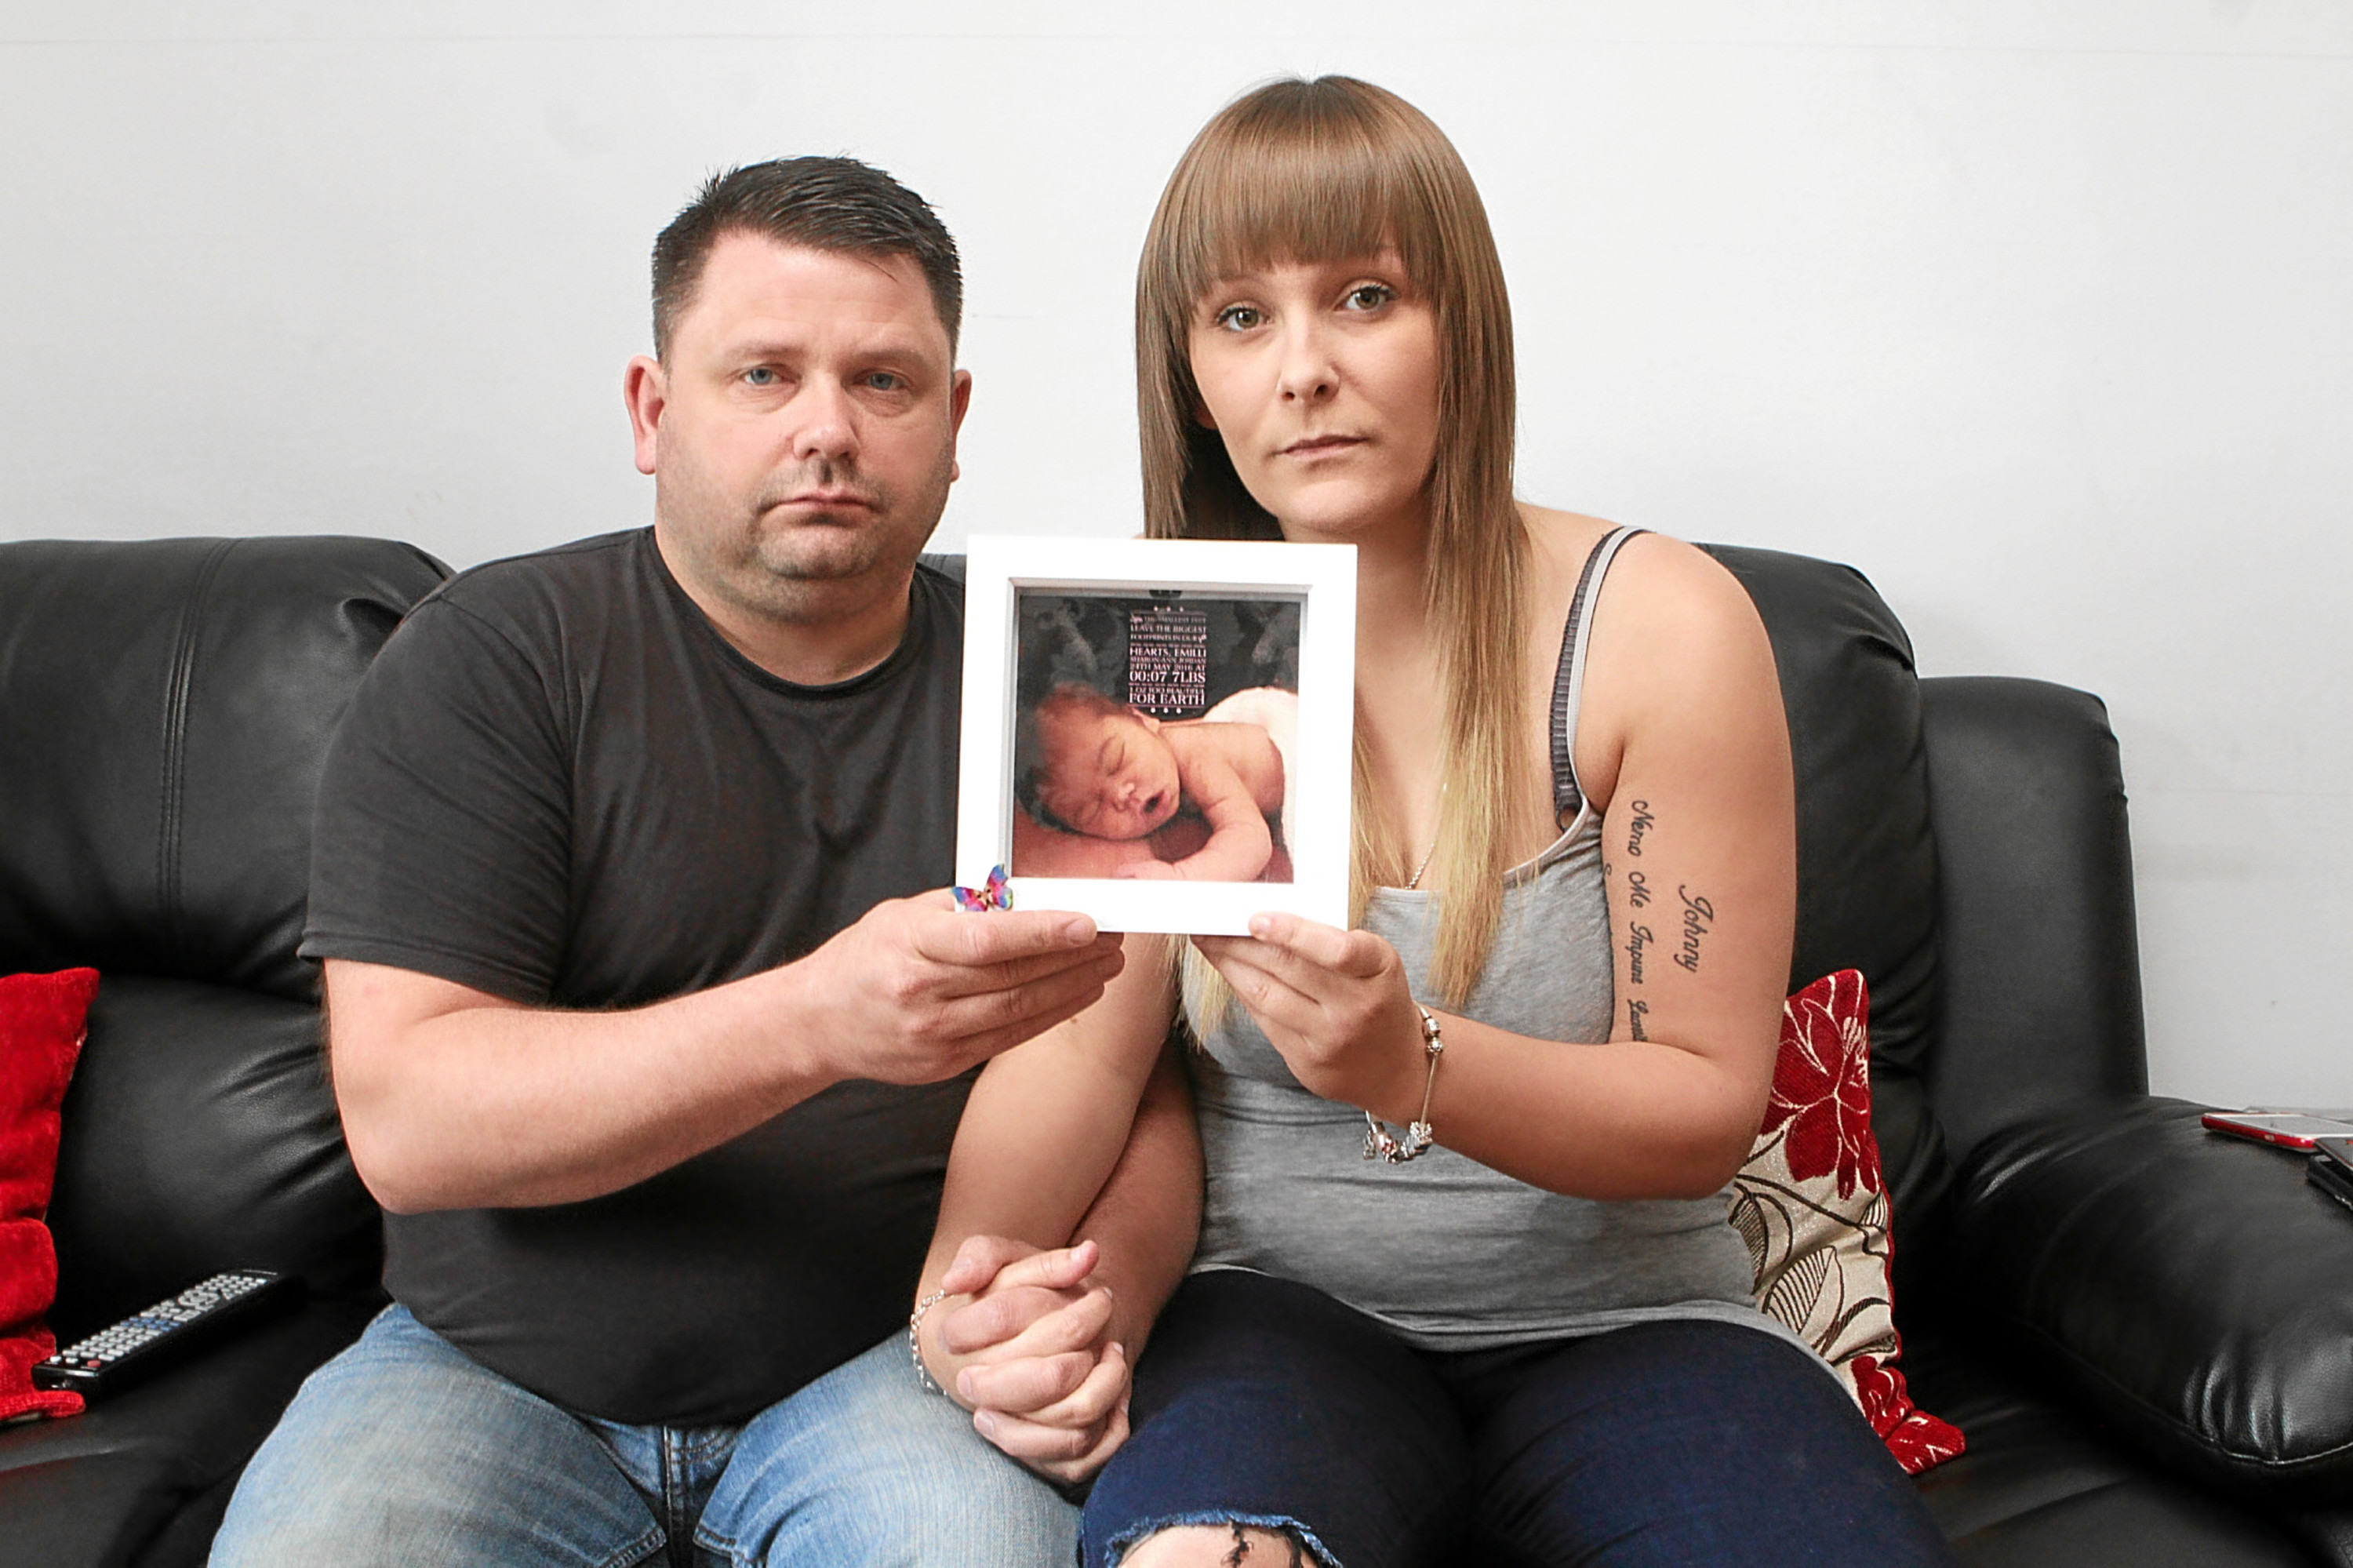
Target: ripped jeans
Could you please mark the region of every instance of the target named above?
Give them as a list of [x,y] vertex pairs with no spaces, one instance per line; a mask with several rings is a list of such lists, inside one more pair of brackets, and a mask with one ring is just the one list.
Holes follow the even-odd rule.
[[[1752,1567],[1950,1564],[1951,1553],[1906,1478],[1836,1383],[1803,1351],[1770,1333],[1716,1321],[1669,1321],[1527,1347],[1444,1354],[1413,1351],[1379,1324],[1308,1287],[1238,1270],[1193,1276],[1173,1298],[1136,1372],[1132,1436],[1095,1483],[1081,1527],[1085,1568],[1112,1568],[1134,1542],[1173,1524],[1254,1525],[1295,1546],[1298,1561],[1320,1568],[1415,1568],[1450,1564],[1741,1565]],[[1292,1552],[1261,1536],[1247,1568],[1282,1568]]]

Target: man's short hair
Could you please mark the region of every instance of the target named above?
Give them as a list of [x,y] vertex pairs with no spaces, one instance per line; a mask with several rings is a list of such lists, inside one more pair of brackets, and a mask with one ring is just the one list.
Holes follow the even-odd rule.
[[732,233],[757,234],[785,245],[877,258],[905,256],[914,261],[925,279],[954,353],[960,331],[962,295],[960,262],[954,240],[927,202],[883,172],[849,157],[806,156],[739,166],[712,176],[657,238],[652,254],[652,314],[656,356],[664,360],[675,324],[694,298],[708,257],[720,238]]

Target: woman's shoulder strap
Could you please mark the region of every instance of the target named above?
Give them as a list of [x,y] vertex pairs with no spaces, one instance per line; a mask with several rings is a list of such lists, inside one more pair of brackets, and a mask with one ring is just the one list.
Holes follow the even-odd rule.
[[1609,564],[1625,541],[1647,530],[1622,524],[1602,536],[1588,556],[1568,609],[1551,704],[1550,735],[1556,823],[1565,828],[1582,809],[1583,798],[1575,776],[1573,752],[1587,656],[1586,630]]

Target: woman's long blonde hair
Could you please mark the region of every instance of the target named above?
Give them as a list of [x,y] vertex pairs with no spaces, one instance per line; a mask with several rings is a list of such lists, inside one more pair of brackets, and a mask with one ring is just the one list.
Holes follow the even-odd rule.
[[[1188,341],[1200,300],[1219,279],[1270,262],[1349,260],[1394,248],[1414,286],[1434,307],[1440,344],[1439,445],[1429,482],[1430,526],[1425,595],[1443,651],[1447,711],[1440,823],[1429,864],[1446,901],[1430,977],[1447,1005],[1461,1006],[1485,964],[1501,913],[1504,874],[1514,860],[1512,826],[1526,771],[1524,687],[1528,543],[1513,495],[1515,393],[1511,315],[1500,261],[1481,199],[1455,148],[1428,118],[1395,94],[1350,77],[1279,79],[1246,93],[1208,122],[1174,170],[1145,238],[1137,282],[1136,342],[1145,510],[1149,537],[1280,538],[1276,520],[1248,493],[1217,434],[1195,419],[1202,400],[1191,370]],[[1355,755],[1350,921],[1360,924],[1370,888],[1409,880],[1414,857],[1374,798],[1361,728]],[[1221,1012],[1230,998],[1188,948],[1187,1008],[1200,1023]]]

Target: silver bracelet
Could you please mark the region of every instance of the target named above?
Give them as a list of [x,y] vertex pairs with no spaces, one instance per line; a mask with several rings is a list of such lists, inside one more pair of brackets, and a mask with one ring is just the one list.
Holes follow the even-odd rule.
[[1429,1118],[1437,1065],[1444,1047],[1440,1026],[1429,1010],[1415,1003],[1419,1017],[1429,1071],[1419,1118],[1410,1125],[1403,1140],[1393,1136],[1369,1110],[1365,1112],[1367,1126],[1362,1151],[1364,1160],[1380,1159],[1393,1165],[1405,1163],[1419,1157],[1434,1145],[1432,1129]]
[[908,1340],[913,1369],[920,1386],[927,1393],[944,1395],[945,1392],[928,1371],[922,1353],[919,1336],[921,1323],[925,1314],[943,1300],[948,1293],[943,1289],[934,1291],[917,1303],[908,1320]]

